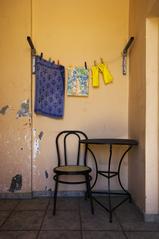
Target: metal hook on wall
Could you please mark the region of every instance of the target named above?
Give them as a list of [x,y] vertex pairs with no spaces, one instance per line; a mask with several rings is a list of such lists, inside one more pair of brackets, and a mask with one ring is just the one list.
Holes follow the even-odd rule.
[[27,36],[27,40],[29,44],[31,49],[32,61],[32,74],[35,74],[35,63],[36,49],[34,46],[34,45],[30,36]]
[[123,50],[122,55],[122,69],[123,75],[126,75],[127,73],[127,61],[126,63],[127,59],[127,55],[128,49],[129,49],[131,45],[134,40],[134,37],[130,37],[130,38],[125,47]]
[[27,36],[27,40],[31,48],[32,55],[36,55],[36,48],[35,48],[31,38],[30,36]]

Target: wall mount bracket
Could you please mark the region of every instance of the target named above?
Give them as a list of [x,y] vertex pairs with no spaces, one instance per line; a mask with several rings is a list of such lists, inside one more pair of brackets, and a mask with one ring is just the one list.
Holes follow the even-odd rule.
[[134,37],[130,37],[130,38],[122,52],[122,71],[123,75],[126,75],[127,73],[127,58],[128,50],[132,44],[133,40],[134,42]]

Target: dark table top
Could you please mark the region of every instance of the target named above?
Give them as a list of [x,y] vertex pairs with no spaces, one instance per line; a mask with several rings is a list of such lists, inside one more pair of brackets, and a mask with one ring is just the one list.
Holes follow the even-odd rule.
[[81,140],[80,141],[81,143],[88,144],[102,144],[117,145],[138,145],[138,141],[134,139],[130,139],[116,138],[89,138],[91,139]]

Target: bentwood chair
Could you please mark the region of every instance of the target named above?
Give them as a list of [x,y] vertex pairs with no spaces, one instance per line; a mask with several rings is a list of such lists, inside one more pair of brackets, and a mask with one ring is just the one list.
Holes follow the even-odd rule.
[[90,200],[91,210],[92,214],[94,214],[93,202],[91,192],[90,182],[91,178],[90,173],[91,172],[91,168],[86,165],[86,161],[87,149],[86,145],[84,145],[80,144],[80,140],[83,139],[87,139],[87,135],[81,131],[75,130],[67,130],[60,132],[56,137],[56,148],[57,152],[58,166],[53,169],[53,170],[55,174],[53,178],[55,181],[54,197],[53,208],[53,215],[57,214],[56,213],[56,203],[57,199],[58,187],[59,183],[66,184],[85,184],[86,186],[86,191],[85,195],[87,195]]

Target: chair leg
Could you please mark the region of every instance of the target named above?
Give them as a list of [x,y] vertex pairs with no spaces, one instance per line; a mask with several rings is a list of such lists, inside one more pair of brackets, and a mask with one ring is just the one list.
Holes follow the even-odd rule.
[[53,208],[53,215],[57,214],[56,213],[56,204],[57,198],[58,184],[58,176],[56,176],[55,187],[54,191],[54,195]]
[[89,200],[89,186],[88,188],[87,177],[86,179],[86,190],[85,195],[85,199],[86,201],[88,197]]
[[94,214],[94,210],[93,201],[91,190],[90,183],[89,175],[87,173],[86,178],[87,192],[88,196],[90,200],[91,210],[92,214]]

